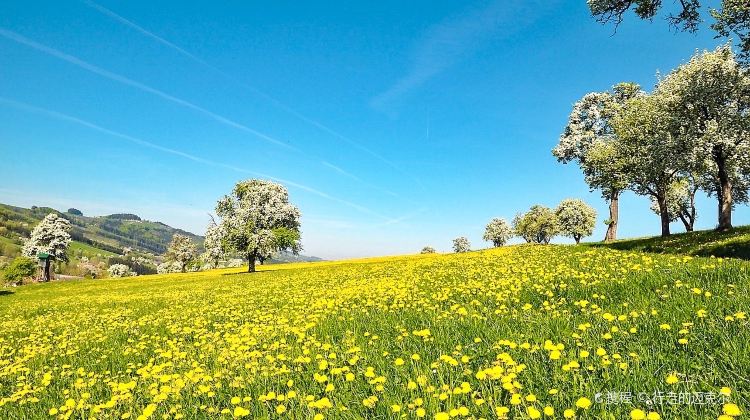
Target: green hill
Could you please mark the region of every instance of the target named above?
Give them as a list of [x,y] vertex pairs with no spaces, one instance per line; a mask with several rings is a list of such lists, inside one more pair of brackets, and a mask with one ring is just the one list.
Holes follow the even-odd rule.
[[710,256],[727,258],[750,259],[750,226],[739,226],[728,232],[718,232],[711,230],[698,231],[671,235],[667,237],[649,237],[619,240],[611,243],[595,243],[587,245],[597,247],[606,247],[619,250],[636,251],[665,254],[678,254],[709,257]]
[[20,238],[28,237],[31,230],[43,217],[50,213],[56,213],[69,220],[73,227],[71,234],[75,247],[89,252],[107,254],[122,254],[125,248],[147,253],[164,254],[173,234],[178,233],[188,236],[196,243],[202,244],[203,238],[195,234],[171,227],[161,222],[152,222],[131,214],[116,214],[98,217],[91,217],[60,211],[47,207],[33,207],[29,209],[2,204],[0,204],[0,247],[0,254],[11,255],[20,251]]
[[[94,217],[86,216],[75,210],[63,212],[47,207],[33,207],[29,209],[4,204],[0,204],[0,256],[9,257],[20,255],[22,238],[28,237],[34,226],[49,213],[56,213],[69,220],[73,227],[72,232],[71,255],[74,260],[84,256],[91,258],[95,257],[106,259],[124,254],[124,249],[128,248],[138,254],[150,254],[159,255],[164,254],[173,235],[177,233],[190,237],[192,241],[202,247],[203,237],[162,223],[145,220],[134,214],[123,213]],[[320,261],[319,258],[280,252],[269,263],[287,262]]]

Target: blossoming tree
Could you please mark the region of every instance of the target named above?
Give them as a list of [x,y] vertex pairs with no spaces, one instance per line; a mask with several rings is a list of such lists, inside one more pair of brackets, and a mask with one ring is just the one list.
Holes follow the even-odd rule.
[[[71,225],[69,221],[55,213],[50,213],[33,229],[29,237],[24,243],[22,254],[27,257],[36,258],[39,253],[47,253],[57,260],[64,261],[68,261],[67,249],[71,240],[70,229],[71,231]],[[49,263],[44,266],[44,280],[47,281],[51,278]]]
[[218,226],[222,233],[224,248],[244,254],[248,261],[248,272],[254,272],[256,262],[269,258],[277,251],[287,250],[297,253],[301,250],[300,235],[300,210],[290,203],[287,189],[282,185],[269,181],[257,179],[253,179],[237,183],[231,194],[220,199],[216,208],[216,213],[220,219]]
[[483,240],[492,242],[494,247],[499,247],[504,245],[513,235],[513,230],[506,220],[501,218],[493,218],[487,225],[483,236]]

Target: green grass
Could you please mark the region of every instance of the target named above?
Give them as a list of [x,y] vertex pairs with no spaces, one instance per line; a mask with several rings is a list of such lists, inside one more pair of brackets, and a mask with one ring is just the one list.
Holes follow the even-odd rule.
[[[717,392],[725,386],[732,391],[728,399],[746,412],[750,407],[749,354],[750,262],[628,252],[582,246],[516,246],[470,253],[379,258],[355,261],[270,265],[251,275],[239,269],[121,279],[85,280],[25,286],[0,295],[0,419],[50,418],[49,410],[76,418],[133,418],[153,410],[153,418],[226,418],[246,414],[248,418],[313,418],[316,414],[335,419],[416,417],[424,408],[427,419],[464,410],[476,418],[496,418],[496,410],[507,407],[511,418],[526,418],[532,409],[554,408],[556,419],[570,409],[580,418],[625,419],[634,408],[657,412],[665,419],[717,419],[723,405],[658,404],[650,407],[643,403],[611,405],[596,401],[596,394],[608,392]],[[589,409],[575,407],[581,397],[594,402]],[[673,385],[664,380],[673,373],[679,380]],[[284,396],[268,401],[269,392]],[[500,376],[486,375],[491,368]],[[275,414],[280,405],[287,412]]]
[[594,243],[586,245],[597,247],[606,247],[619,250],[637,251],[664,254],[677,254],[709,257],[710,256],[728,258],[750,259],[750,226],[740,226],[728,232],[718,232],[711,230],[674,234],[666,238],[658,237],[651,237],[619,240],[611,243]]
[[88,244],[76,241],[71,241],[68,252],[71,255],[77,254],[78,251],[82,252],[84,256],[92,257],[97,255],[101,255],[103,257],[109,257],[118,255],[115,253],[97,248]]

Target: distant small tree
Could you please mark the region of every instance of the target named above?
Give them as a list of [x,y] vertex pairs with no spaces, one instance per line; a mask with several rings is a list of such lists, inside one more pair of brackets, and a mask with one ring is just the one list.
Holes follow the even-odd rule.
[[429,246],[422,247],[421,254],[431,254],[436,253],[436,251],[433,247]]
[[453,248],[454,252],[459,253],[467,252],[470,251],[470,243],[467,237],[458,237],[453,240]]
[[252,179],[237,183],[231,194],[224,197],[217,203],[216,212],[221,219],[219,225],[223,234],[223,242],[228,249],[245,255],[248,261],[248,272],[254,272],[256,261],[263,261],[279,251],[291,251],[296,254],[301,250],[300,235],[300,210],[290,203],[287,189],[282,185],[269,181]]
[[595,209],[579,199],[566,199],[561,202],[556,209],[555,212],[561,235],[573,238],[578,245],[583,237],[592,235],[595,227],[597,214]]
[[225,249],[226,247],[224,241],[225,234],[223,231],[221,226],[217,224],[212,219],[205,233],[204,246],[205,250],[201,257],[205,265],[209,268],[214,268],[218,267],[220,261],[225,255]]
[[29,238],[25,240],[22,252],[24,256],[34,259],[40,253],[47,253],[51,255],[56,259],[62,261],[68,261],[67,249],[71,239],[70,233],[71,225],[69,221],[55,213],[50,213],[33,229]]
[[533,205],[527,213],[517,214],[513,221],[513,225],[515,233],[525,239],[527,243],[531,243],[548,244],[554,236],[559,233],[559,225],[554,211],[547,207],[539,205]]
[[493,218],[488,224],[485,229],[485,232],[483,236],[483,240],[492,242],[494,247],[499,247],[504,245],[513,235],[513,230],[506,220],[501,218]]
[[181,272],[186,272],[188,264],[197,258],[197,250],[195,245],[187,236],[179,234],[175,234],[172,239],[168,247],[168,249],[165,255],[167,261],[175,262],[179,264]]
[[134,276],[137,274],[132,272],[128,266],[124,264],[112,264],[107,270],[109,277],[114,278],[118,278]]
[[67,211],[68,214],[79,216],[83,216],[83,214],[80,210],[73,208],[69,208]]

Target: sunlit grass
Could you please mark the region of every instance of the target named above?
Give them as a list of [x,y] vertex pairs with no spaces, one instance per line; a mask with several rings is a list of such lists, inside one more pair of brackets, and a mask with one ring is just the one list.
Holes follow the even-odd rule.
[[[748,262],[656,255],[568,246],[518,246],[456,255],[425,255],[340,262],[298,263],[261,266],[258,274],[244,274],[242,268],[199,273],[51,283],[22,287],[0,297],[0,418],[242,417],[259,418],[458,418],[535,417],[629,418],[631,413],[674,418],[714,418],[736,407],[723,404],[647,404],[634,398],[640,392],[703,392],[728,395],[726,402],[747,411],[750,363],[747,311],[750,303]],[[633,393],[633,404],[604,404],[607,391]]]

